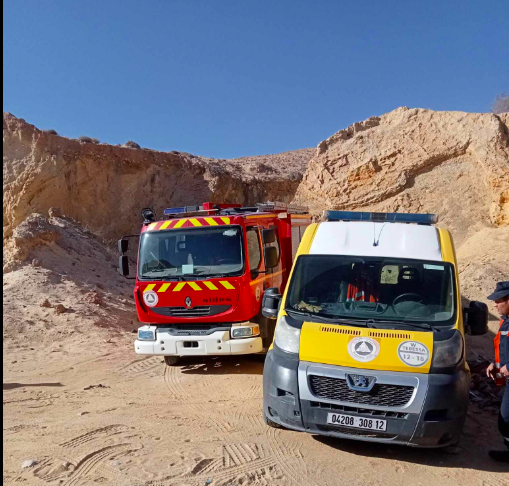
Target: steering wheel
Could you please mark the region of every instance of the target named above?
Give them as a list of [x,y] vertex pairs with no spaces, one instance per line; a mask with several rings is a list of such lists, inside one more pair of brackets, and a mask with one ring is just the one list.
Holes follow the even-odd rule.
[[157,258],[155,254],[151,251],[150,250],[150,255],[153,257],[154,261],[157,261],[157,265],[153,268],[158,269],[160,268],[167,269],[175,268],[175,266],[171,263],[165,260]]
[[234,259],[230,258],[224,258],[226,259],[221,259],[217,261],[217,264],[235,264],[238,262]]
[[393,300],[392,305],[393,307],[401,301],[404,300],[408,300],[416,302],[425,306],[429,305],[428,304],[425,298],[420,295],[416,293],[405,293],[398,296]]
[[[422,312],[426,313],[427,316],[430,315],[430,311],[428,307],[428,303],[426,299],[420,295],[416,293],[405,293],[398,296],[393,300],[392,305],[395,313],[401,316],[409,316],[413,315],[417,317]],[[404,301],[409,303],[412,302],[416,305],[410,312],[399,312],[398,309],[397,304],[401,303]],[[419,317],[425,317],[424,315]]]

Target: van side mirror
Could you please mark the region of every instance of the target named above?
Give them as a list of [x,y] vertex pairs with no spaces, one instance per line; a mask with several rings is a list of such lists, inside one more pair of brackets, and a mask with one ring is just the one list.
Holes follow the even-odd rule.
[[275,268],[278,266],[278,253],[277,248],[273,247],[267,247],[264,249],[265,265],[266,269],[270,269]]
[[262,232],[262,236],[263,244],[265,245],[269,244],[277,242],[276,241],[276,235],[275,230],[271,229],[263,229]]
[[471,301],[469,307],[464,309],[467,318],[466,322],[468,329],[469,334],[474,335],[482,335],[488,333],[488,307],[485,303],[477,301]]
[[262,304],[262,313],[264,317],[271,319],[276,319],[279,311],[279,306],[283,296],[279,292],[279,288],[273,287],[266,290],[263,297]]
[[129,248],[129,240],[123,238],[118,241],[118,250],[120,254],[122,254],[127,253],[127,252]]
[[129,265],[128,256],[126,255],[121,255],[119,258],[119,274],[127,278],[129,277]]

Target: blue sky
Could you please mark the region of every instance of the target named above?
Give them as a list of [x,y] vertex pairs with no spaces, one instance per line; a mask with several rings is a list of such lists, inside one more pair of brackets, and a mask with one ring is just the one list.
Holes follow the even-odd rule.
[[226,158],[274,153],[314,146],[337,131],[353,123],[404,106],[487,113],[496,95],[509,89],[509,1],[434,0],[294,1],[207,0],[149,1],[40,1],[4,0],[4,109],[40,128],[54,128],[62,135],[75,138],[84,134],[112,144],[134,140],[142,146],[164,151],[177,150],[211,157]]

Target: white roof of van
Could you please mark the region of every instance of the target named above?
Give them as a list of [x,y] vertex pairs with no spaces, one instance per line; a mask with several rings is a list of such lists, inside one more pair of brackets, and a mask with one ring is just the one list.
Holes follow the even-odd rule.
[[[439,261],[443,261],[437,229],[433,226],[412,224],[391,223],[355,222],[341,222],[323,222],[319,225],[310,249],[310,254],[327,254],[359,256],[374,256]],[[374,241],[379,241],[377,246],[373,245]]]

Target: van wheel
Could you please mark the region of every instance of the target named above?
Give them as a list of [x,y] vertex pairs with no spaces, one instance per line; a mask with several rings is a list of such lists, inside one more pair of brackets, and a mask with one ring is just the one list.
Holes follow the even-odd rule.
[[264,411],[263,414],[263,420],[266,425],[273,428],[279,429],[283,429],[284,427],[268,418]]
[[174,366],[178,364],[180,362],[181,358],[180,356],[164,356],[165,364],[168,366]]

